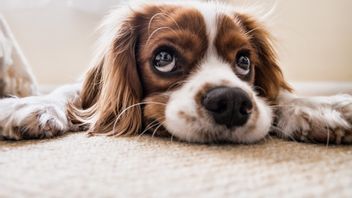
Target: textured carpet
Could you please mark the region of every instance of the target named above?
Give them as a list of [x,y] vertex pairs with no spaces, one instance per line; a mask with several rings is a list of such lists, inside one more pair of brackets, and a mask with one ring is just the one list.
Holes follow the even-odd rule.
[[193,197],[309,197],[352,197],[352,146],[333,146],[306,144],[268,138],[260,144],[252,145],[197,145],[178,142],[167,139],[153,138],[149,136],[128,138],[88,137],[83,133],[77,133],[49,140],[12,142],[0,141],[0,197],[123,197],[127,196],[140,197],[178,197],[182,196]]

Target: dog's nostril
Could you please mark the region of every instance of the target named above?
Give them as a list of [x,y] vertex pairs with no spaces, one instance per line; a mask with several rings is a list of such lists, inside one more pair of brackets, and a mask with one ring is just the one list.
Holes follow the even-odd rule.
[[221,98],[210,96],[208,96],[203,99],[203,105],[208,111],[216,113],[221,113],[225,111],[228,107],[227,101]]
[[227,110],[228,108],[228,99],[224,96],[225,90],[221,88],[220,88],[209,91],[206,95],[205,95],[202,101],[203,106],[209,111],[215,113],[221,113]]
[[252,113],[253,107],[252,102],[250,101],[244,101],[241,106],[239,110],[239,112],[243,115],[250,115]]
[[253,110],[253,106],[251,101],[247,93],[242,90],[243,89],[237,88],[220,87],[209,90],[205,95],[202,101],[203,106],[209,113],[213,118],[217,124],[224,125],[230,128],[236,126],[241,126],[245,124],[249,118]]

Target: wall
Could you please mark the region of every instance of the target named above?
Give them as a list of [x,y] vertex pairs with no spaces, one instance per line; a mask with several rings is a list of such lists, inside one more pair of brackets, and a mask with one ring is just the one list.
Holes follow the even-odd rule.
[[[274,32],[277,40],[276,44],[285,75],[292,81],[352,81],[352,14],[350,10],[352,6],[352,0],[277,0],[278,5],[268,23],[270,30]],[[2,10],[2,13],[7,19],[24,51],[33,67],[34,72],[41,84],[59,84],[73,82],[85,68],[88,65],[96,38],[94,31],[100,20],[102,15],[96,15],[67,8],[63,6],[48,6],[44,8],[13,10]],[[273,4],[271,0],[265,2],[257,0],[245,0],[248,5],[263,6],[263,10],[269,10]]]
[[352,7],[352,0],[280,0],[278,6],[276,15],[277,23],[274,23],[273,31],[276,32],[278,40],[278,47],[286,75],[291,79],[297,81],[323,81],[327,80],[332,81],[352,81],[352,12],[350,11]]
[[39,83],[44,84],[53,85],[74,82],[86,68],[89,63],[93,51],[93,47],[97,36],[94,32],[100,21],[101,16],[99,16],[66,8],[66,7],[51,6],[44,8],[36,8],[29,10],[20,10],[15,12],[7,11],[1,12],[7,20],[24,52],[32,66]]

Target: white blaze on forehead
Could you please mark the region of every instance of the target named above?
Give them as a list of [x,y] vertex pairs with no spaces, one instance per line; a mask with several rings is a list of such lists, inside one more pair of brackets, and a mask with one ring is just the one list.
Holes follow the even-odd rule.
[[197,6],[198,11],[202,14],[204,19],[208,37],[209,44],[208,53],[214,53],[215,49],[214,45],[216,37],[218,32],[219,26],[218,27],[219,21],[219,19],[218,21],[220,15],[230,15],[232,9],[228,8],[232,6],[230,6],[226,4],[218,2],[207,2],[209,3],[204,3]]
[[179,1],[169,2],[167,3],[178,5],[195,9],[199,11],[202,15],[203,16],[207,32],[208,40],[209,41],[208,54],[212,52],[215,48],[214,47],[214,42],[217,35],[218,29],[218,19],[220,15],[226,15],[231,16],[235,9],[232,5],[224,2],[213,1],[207,2],[192,1],[188,0],[189,1]]
[[200,6],[198,9],[201,13],[203,15],[207,32],[208,40],[209,45],[208,52],[210,52],[214,51],[214,44],[218,29],[217,21],[218,16],[218,12],[216,8],[209,6],[209,4],[201,4],[204,6]]
[[237,87],[241,88],[248,93],[251,92],[251,87],[247,83],[243,81],[237,76],[235,74],[230,64],[223,61],[215,54],[211,53],[213,54],[209,54],[201,65],[196,73],[190,78],[190,82],[194,83],[199,90],[206,83],[211,84],[215,86],[224,86],[224,81],[228,82],[228,86]]

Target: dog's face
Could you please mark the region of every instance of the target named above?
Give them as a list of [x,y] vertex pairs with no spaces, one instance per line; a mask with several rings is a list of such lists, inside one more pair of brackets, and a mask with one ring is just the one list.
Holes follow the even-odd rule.
[[97,62],[88,74],[82,94],[84,108],[88,118],[92,120],[91,132],[111,132],[111,134],[130,134],[144,130],[148,130],[159,134],[167,133],[182,140],[193,142],[205,142],[224,141],[250,143],[260,140],[267,134],[272,123],[272,112],[267,102],[273,101],[281,89],[290,89],[284,81],[275,59],[275,55],[270,43],[268,34],[261,25],[248,15],[239,12],[229,6],[212,3],[194,3],[190,4],[149,4],[129,11],[126,17],[122,21],[115,18],[122,13],[114,13],[106,24],[108,28],[103,36],[102,52],[98,55]]

